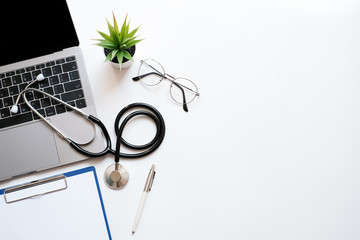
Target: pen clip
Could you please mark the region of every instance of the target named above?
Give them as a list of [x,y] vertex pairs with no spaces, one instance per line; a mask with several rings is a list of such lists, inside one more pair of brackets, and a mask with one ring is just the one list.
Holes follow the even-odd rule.
[[155,174],[156,173],[154,169],[155,167],[155,165],[153,165],[149,172],[146,182],[144,189],[144,192],[148,192],[151,191],[152,185],[154,180]]
[[151,190],[153,183],[156,172],[154,170],[151,180],[151,182],[150,182],[148,191],[152,191]]

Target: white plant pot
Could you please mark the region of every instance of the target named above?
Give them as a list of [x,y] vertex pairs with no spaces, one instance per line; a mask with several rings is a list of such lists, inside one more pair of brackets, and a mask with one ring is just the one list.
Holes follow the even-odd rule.
[[[133,61],[129,60],[127,61],[122,63],[121,68],[122,69],[129,68],[133,63]],[[111,61],[111,63],[115,68],[119,68],[120,70],[120,65],[121,64],[117,63]]]
[[[125,69],[130,67],[133,63],[133,61],[129,60],[126,61],[121,64],[121,69]],[[116,61],[110,61],[113,67],[114,66],[116,68],[120,69],[120,64]],[[136,50],[136,46],[133,46],[133,54],[130,56],[134,57]],[[107,54],[107,52],[105,52],[109,49],[104,49],[105,57]],[[131,55],[131,52],[130,53]]]

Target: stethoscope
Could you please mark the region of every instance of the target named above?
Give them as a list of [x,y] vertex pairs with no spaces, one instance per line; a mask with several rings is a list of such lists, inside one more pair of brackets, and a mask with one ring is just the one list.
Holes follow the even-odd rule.
[[[110,153],[115,156],[115,163],[111,165],[105,170],[104,177],[106,185],[113,189],[122,189],[127,183],[129,178],[129,174],[126,168],[119,164],[120,157],[127,158],[138,158],[148,155],[157,149],[163,141],[165,134],[165,123],[163,118],[159,111],[151,105],[144,103],[133,103],[123,108],[116,117],[114,127],[117,137],[115,151],[111,147],[111,141],[110,136],[104,124],[97,118],[91,115],[85,113],[80,109],[67,103],[56,97],[36,88],[30,88],[30,86],[45,79],[46,78],[40,73],[36,78],[27,85],[19,94],[14,104],[11,109],[11,112],[15,114],[19,111],[18,104],[22,95],[25,102],[29,108],[51,128],[63,139],[66,140],[73,149],[82,154],[89,157],[100,157]],[[105,139],[106,145],[105,150],[98,152],[91,152],[81,147],[82,144],[77,143],[64,134],[42,115],[31,105],[27,98],[26,93],[32,91],[34,91],[42,94],[62,104],[71,109],[76,113],[81,115],[95,126],[96,124],[101,130]],[[127,123],[133,118],[140,115],[148,117],[154,121],[156,125],[156,133],[153,139],[149,143],[142,145],[135,145],[128,142],[123,139],[122,136],[123,131]],[[120,145],[122,144],[133,150],[142,151],[135,153],[124,153],[120,152]],[[136,110],[128,114],[120,125],[120,120],[125,113],[134,108],[140,108],[145,110]]]

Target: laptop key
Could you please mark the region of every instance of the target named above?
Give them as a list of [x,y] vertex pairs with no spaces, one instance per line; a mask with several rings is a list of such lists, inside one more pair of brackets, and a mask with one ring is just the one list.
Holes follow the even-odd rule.
[[34,100],[34,93],[32,92],[26,92],[25,94],[28,101],[30,101]]
[[35,66],[36,69],[40,69],[45,68],[45,64],[39,64]]
[[63,71],[66,72],[72,71],[77,69],[77,65],[75,61],[71,62],[68,62],[64,64],[62,64]]
[[61,83],[68,82],[69,81],[69,77],[68,73],[63,73],[65,74],[60,74],[59,77]]
[[79,79],[80,78],[79,73],[77,70],[75,71],[69,72],[70,78],[70,80]]
[[45,96],[41,93],[36,91],[34,91],[34,95],[35,99],[40,99],[44,97]]
[[27,67],[26,70],[28,72],[35,70],[35,66],[29,66],[31,67]]
[[10,95],[14,95],[19,94],[19,90],[18,86],[15,85],[15,86],[10,87],[9,90]]
[[57,61],[56,59],[56,64],[60,64],[65,63],[65,59],[58,59]]
[[7,72],[6,75],[7,77],[15,75],[15,71],[9,71],[11,72]]
[[62,84],[57,84],[59,85],[56,85],[53,87],[55,92],[55,94],[59,94],[64,92],[64,88]]
[[8,98],[4,98],[3,101],[4,107],[8,107],[12,106],[14,102],[13,103],[13,98],[11,97],[6,97]]
[[81,99],[76,101],[76,106],[79,108],[85,108],[86,106],[86,104],[85,99]]
[[65,91],[67,92],[81,88],[81,84],[80,80],[76,80],[78,81],[69,82],[64,84]]
[[46,115],[47,117],[52,116],[56,114],[55,109],[52,105],[51,107],[49,107],[45,109]]
[[62,69],[60,65],[57,65],[52,67],[53,74],[58,74],[62,73]]
[[39,85],[40,88],[48,87],[49,85],[49,80],[46,78],[40,82]]
[[38,100],[36,100],[29,103],[33,106],[31,107],[33,107],[37,110],[41,108],[40,101]]
[[84,94],[82,90],[83,89],[80,89],[78,90],[66,93],[61,94],[61,99],[66,102],[72,101],[77,99],[84,98]]
[[53,85],[59,84],[59,80],[58,76],[53,76],[49,78],[50,84]]
[[0,89],[0,98],[3,98],[9,96],[9,93],[7,88],[2,88],[4,89]]
[[1,118],[5,118],[10,116],[10,112],[9,108],[3,108],[5,109],[0,109],[0,114]]
[[47,67],[55,65],[55,61],[49,61],[51,62],[47,62],[46,65]]
[[41,99],[41,104],[42,108],[45,108],[51,106],[51,102],[50,98],[45,98]]
[[23,69],[20,69],[16,70],[16,74],[21,74],[25,72],[25,69],[21,68]]
[[25,103],[21,103],[23,104],[20,104],[20,109],[22,113],[23,113],[31,111],[30,107]]
[[67,62],[74,61],[75,60],[75,56],[70,56],[72,57],[67,57],[66,60]]
[[12,85],[12,82],[10,77],[2,79],[2,86],[4,87],[8,87]]
[[57,114],[63,113],[66,112],[66,109],[64,105],[62,104],[57,105],[55,106]]
[[[9,118],[0,119],[0,129],[3,128],[12,126],[23,123],[28,122],[33,120],[33,118],[31,112],[29,112],[27,113],[21,114],[13,116]],[[9,109],[5,109],[8,110],[9,112]],[[9,114],[10,116],[10,111]],[[1,114],[2,116],[2,113]]]
[[46,87],[48,88],[44,88],[43,90],[46,94],[47,93],[51,95],[54,95],[53,87]]
[[31,73],[26,73],[22,74],[22,76],[23,82],[27,82],[32,80],[32,78]]
[[22,80],[20,75],[16,75],[12,77],[12,81],[14,85],[16,85],[22,83]]
[[46,69],[42,69],[42,74],[46,77],[53,75],[52,74],[51,68],[44,68]]

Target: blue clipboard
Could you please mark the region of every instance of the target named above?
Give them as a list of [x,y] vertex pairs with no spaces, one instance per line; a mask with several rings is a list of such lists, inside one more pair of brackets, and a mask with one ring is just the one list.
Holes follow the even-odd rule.
[[94,166],[85,168],[42,179],[0,190],[0,206],[1,218],[0,231],[3,239],[86,239],[107,239],[112,240],[111,235],[104,205],[96,172]]

